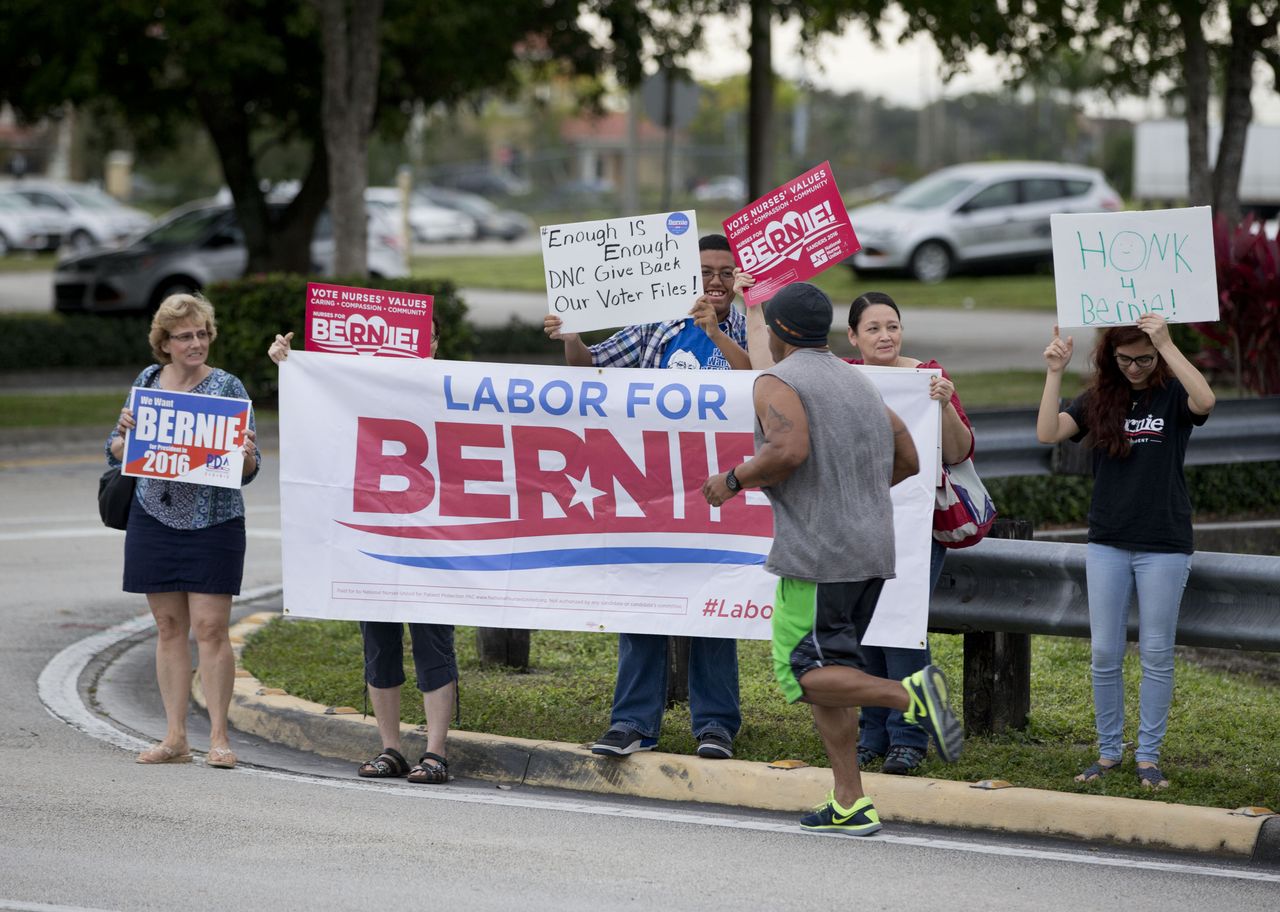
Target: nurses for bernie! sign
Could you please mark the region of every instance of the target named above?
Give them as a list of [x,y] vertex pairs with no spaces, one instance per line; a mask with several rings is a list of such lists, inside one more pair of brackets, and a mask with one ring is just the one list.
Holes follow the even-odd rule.
[[313,283],[308,283],[305,312],[305,350],[366,356],[413,358],[427,358],[431,356],[433,296],[429,295]]
[[1051,221],[1058,324],[1065,327],[1103,327],[1135,324],[1144,313],[1158,313],[1170,322],[1212,322],[1220,319],[1211,219],[1209,206],[1155,211],[1051,215]]
[[748,307],[768,300],[786,284],[811,278],[856,252],[860,247],[827,161],[756,200],[722,223],[738,265],[755,279],[755,285],[744,290],[744,301]]
[[548,297],[548,312],[562,318],[562,331],[572,333],[685,318],[702,291],[696,215],[693,211],[657,214],[541,227],[541,241]]

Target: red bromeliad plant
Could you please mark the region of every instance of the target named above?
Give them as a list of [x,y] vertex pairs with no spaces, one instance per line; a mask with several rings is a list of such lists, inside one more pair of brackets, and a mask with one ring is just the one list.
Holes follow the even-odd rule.
[[1209,341],[1197,359],[1201,366],[1234,377],[1237,387],[1262,395],[1280,393],[1280,243],[1267,237],[1262,223],[1248,215],[1239,225],[1231,226],[1222,216],[1215,219],[1214,234],[1220,313],[1219,322],[1191,324]]

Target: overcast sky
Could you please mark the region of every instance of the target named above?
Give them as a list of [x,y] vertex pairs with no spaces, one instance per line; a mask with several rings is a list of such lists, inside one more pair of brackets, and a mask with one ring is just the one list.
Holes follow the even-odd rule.
[[[997,90],[1002,83],[999,65],[984,53],[970,56],[970,73],[957,77],[944,86],[939,78],[940,58],[930,39],[921,36],[902,46],[891,39],[878,49],[860,26],[852,26],[841,36],[825,39],[802,55],[799,50],[798,23],[775,24],[773,55],[776,72],[794,81],[803,75],[813,84],[840,91],[858,90],[903,106],[915,107],[940,97],[951,97],[971,91]],[[708,23],[704,53],[689,61],[695,76],[706,81],[743,73],[748,69],[746,17],[718,18]],[[1164,107],[1158,100],[1128,100],[1117,106],[1101,98],[1085,103],[1090,113],[1103,116],[1121,116],[1136,120],[1163,117]],[[1255,122],[1280,124],[1280,97],[1272,86],[1268,74],[1259,69],[1259,83],[1254,92]]]

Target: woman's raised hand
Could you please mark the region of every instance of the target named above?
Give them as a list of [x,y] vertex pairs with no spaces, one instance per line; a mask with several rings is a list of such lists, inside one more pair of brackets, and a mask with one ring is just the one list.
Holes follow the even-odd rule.
[[293,331],[283,335],[277,334],[274,341],[269,348],[268,354],[272,361],[278,364],[286,360],[290,349],[290,344],[294,334]]
[[1060,336],[1059,326],[1055,324],[1053,328],[1053,338],[1044,351],[1044,356],[1049,370],[1055,372],[1062,372],[1070,362],[1073,352],[1073,337],[1069,336],[1064,340]]

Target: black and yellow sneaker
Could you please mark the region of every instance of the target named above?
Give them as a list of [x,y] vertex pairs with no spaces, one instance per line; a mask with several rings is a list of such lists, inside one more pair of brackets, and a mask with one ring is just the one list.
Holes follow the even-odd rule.
[[941,759],[948,763],[957,761],[963,746],[963,732],[960,723],[950,708],[947,684],[945,677],[940,669],[931,664],[901,681],[909,696],[909,705],[902,717],[909,723],[920,725],[933,736]]
[[837,802],[832,791],[824,804],[819,806],[811,813],[803,817],[800,822],[802,829],[812,832],[834,832],[857,836],[867,836],[879,831],[882,826],[877,812],[869,797],[864,797],[857,800],[851,808],[846,809]]

